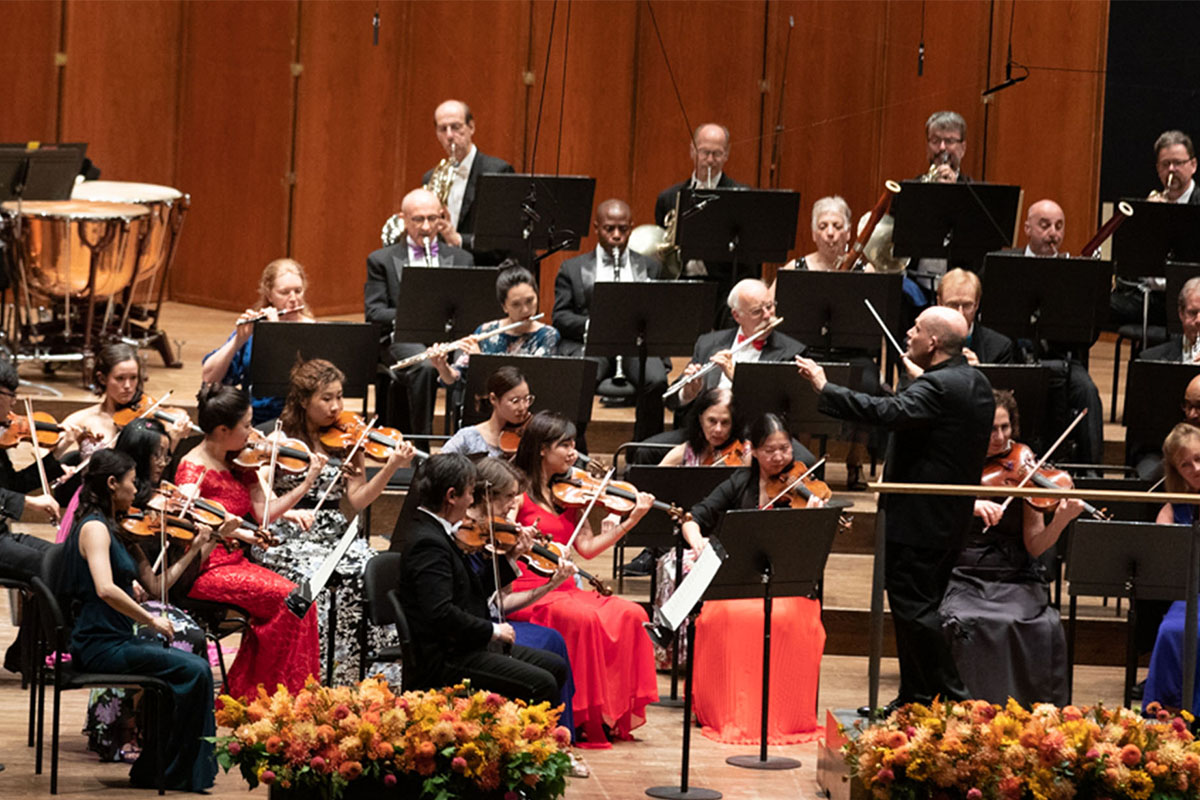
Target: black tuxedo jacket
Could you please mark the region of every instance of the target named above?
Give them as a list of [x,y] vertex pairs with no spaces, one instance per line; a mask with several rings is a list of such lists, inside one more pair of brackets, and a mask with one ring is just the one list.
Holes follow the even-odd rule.
[[[484,154],[476,145],[476,154],[465,185],[463,198],[456,229],[463,239],[462,248],[474,252],[475,199],[478,179],[480,174],[515,173],[512,165],[502,159]],[[429,169],[422,177],[422,184],[428,183],[433,169]]]
[[[472,569],[465,554],[451,541],[438,521],[419,510],[406,531],[398,595],[412,635],[416,661],[413,685],[425,685],[439,674],[447,657],[486,649],[492,638],[493,626],[487,602],[495,587],[491,569],[478,576]],[[502,583],[508,583],[516,577],[506,558],[500,561]]]
[[[1174,334],[1166,342],[1143,350],[1138,356],[1138,360],[1161,361],[1176,363],[1182,363],[1182,335]],[[1200,195],[1200,190],[1193,192],[1193,197]]]
[[[983,372],[968,365],[965,358],[958,355],[931,368],[896,395],[875,397],[827,383],[818,400],[818,409],[832,417],[884,426],[891,431],[884,469],[884,481],[920,483],[976,484],[982,472],[994,416],[993,390]],[[886,506],[885,528],[888,541],[932,549],[957,549],[966,538],[973,516],[974,498],[930,495],[886,494],[880,504]]]
[[[675,209],[677,196],[682,189],[690,183],[690,177],[685,181],[674,185],[662,191],[657,197],[655,209],[655,215],[656,223],[660,226],[665,226],[665,220],[667,213]],[[716,187],[721,189],[740,188],[746,188],[746,186],[732,179],[723,172]]]
[[[564,342],[573,342],[582,349],[595,281],[596,252],[594,248],[562,263],[555,280],[555,298],[553,312],[553,326],[559,330]],[[629,262],[639,274],[651,280],[657,279],[661,266],[657,260],[629,250]]]
[[[791,362],[795,356],[804,354],[807,348],[800,341],[775,330],[768,334],[761,352],[760,362]],[[719,351],[733,348],[739,328],[735,327],[703,334],[697,340],[690,361],[701,365],[707,364],[712,356]],[[705,391],[719,385],[721,373],[720,369],[712,369],[703,378]],[[682,393],[675,393],[667,400],[667,407],[674,409],[680,406],[679,399]]]
[[[409,264],[409,253],[407,235],[395,244],[375,251],[367,257],[367,277],[364,287],[365,320],[383,325],[389,335],[393,329],[403,270]],[[443,266],[470,267],[475,263],[472,255],[464,250],[439,241],[438,246],[439,258]]]
[[1012,339],[994,330],[976,323],[966,345],[970,349],[976,354],[982,364],[1009,364],[1016,362],[1016,348]]

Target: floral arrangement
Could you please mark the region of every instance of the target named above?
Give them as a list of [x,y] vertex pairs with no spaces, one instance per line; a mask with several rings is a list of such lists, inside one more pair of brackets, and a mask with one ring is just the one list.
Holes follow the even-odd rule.
[[1027,711],[1011,698],[1005,707],[981,701],[905,705],[885,720],[865,726],[855,723],[860,735],[842,747],[848,767],[877,798],[967,800],[1069,800],[1083,798],[1102,800],[1200,799],[1200,746],[1189,729],[1192,715],[1175,716],[1151,702],[1145,716],[1134,710],[1040,704]]
[[562,796],[569,765],[570,732],[557,724],[559,712],[547,703],[531,706],[461,684],[439,690],[394,694],[380,678],[367,679],[356,686],[324,687],[311,678],[294,697],[281,685],[272,696],[259,686],[257,697],[247,704],[222,694],[217,724],[232,729],[232,735],[214,737],[218,762],[226,771],[236,764],[252,789],[260,782],[278,789],[311,790],[333,800],[362,787],[375,796],[381,787],[390,796],[432,798],[495,798],[499,800],[540,800]]

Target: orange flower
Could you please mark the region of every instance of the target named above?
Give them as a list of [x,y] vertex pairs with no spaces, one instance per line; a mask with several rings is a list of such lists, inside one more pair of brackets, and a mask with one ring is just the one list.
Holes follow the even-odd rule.
[[362,773],[363,769],[361,763],[357,761],[346,761],[341,764],[338,770],[342,777],[349,781],[357,779]]
[[1120,759],[1121,763],[1129,767],[1135,767],[1140,763],[1142,754],[1140,749],[1135,744],[1127,744],[1120,750]]
[[268,753],[277,754],[283,749],[283,740],[278,736],[270,736],[266,741],[265,746]]

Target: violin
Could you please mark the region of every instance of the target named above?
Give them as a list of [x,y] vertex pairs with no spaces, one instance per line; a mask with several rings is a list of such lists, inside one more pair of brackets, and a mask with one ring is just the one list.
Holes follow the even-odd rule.
[[[565,508],[584,508],[591,502],[592,498],[601,487],[602,479],[593,476],[580,468],[571,468],[567,473],[551,477],[550,482],[552,494],[559,505]],[[611,481],[595,502],[610,512],[622,515],[629,513],[635,507],[638,489],[632,484],[622,481]],[[652,507],[665,512],[680,523],[690,520],[692,516],[677,506],[655,500]]]
[[[980,482],[987,486],[1019,486],[1022,482],[1043,488],[1074,489],[1073,481],[1067,472],[1044,464],[1026,481],[1026,477],[1037,463],[1038,459],[1032,448],[1019,442],[1011,441],[1009,450],[991,457],[986,461]],[[1052,511],[1059,503],[1059,498],[1041,497],[1028,497],[1024,500],[1032,507],[1044,512]],[[1098,509],[1084,501],[1084,510],[1094,518],[1100,520],[1108,520],[1111,516],[1103,509]]]
[[312,454],[308,446],[301,440],[292,438],[283,438],[278,441],[277,446],[273,446],[272,440],[256,429],[251,429],[246,445],[233,459],[233,463],[243,468],[254,469],[270,464],[274,451],[276,467],[286,472],[296,474],[306,472],[310,465]]
[[[156,399],[146,393],[142,392],[137,399],[130,403],[117,409],[113,414],[113,421],[118,428],[122,428],[144,415],[156,403]],[[156,407],[151,416],[169,426],[177,425],[186,420],[194,433],[204,433],[198,426],[192,422],[184,409]]]
[[191,542],[197,534],[197,525],[185,519],[165,514],[153,508],[143,510],[132,507],[125,512],[120,522],[121,529],[136,540],[149,540],[157,537],[164,532],[164,517],[165,519],[165,535],[172,540],[182,542]]
[[[222,524],[229,514],[224,506],[218,502],[202,498],[189,498],[176,485],[163,480],[148,504],[154,510],[169,514],[178,514],[186,507],[188,514],[193,521],[208,525],[215,530]],[[239,528],[252,532],[262,547],[266,548],[278,543],[270,532],[239,517]]]
[[[347,451],[357,443],[367,426],[362,417],[350,411],[343,411],[338,416],[334,423],[322,431],[320,439],[322,446],[331,451]],[[383,427],[375,427],[370,430],[362,444],[361,449],[366,455],[374,460],[383,462],[387,460],[394,449],[405,440],[399,429]],[[428,454],[417,449],[416,457],[420,459],[428,459]]]
[[507,456],[514,456],[520,444],[528,417],[525,422],[516,425],[506,424],[499,437],[499,445],[502,452]]
[[[14,446],[23,441],[32,441],[33,437],[30,431],[28,419],[25,415],[9,412],[7,419],[0,431],[0,448],[6,449]],[[57,423],[53,416],[45,412],[35,412],[33,416],[36,433],[37,444],[46,448],[53,448],[59,443],[63,430]]]
[[[455,534],[458,544],[465,552],[472,553],[493,545],[498,554],[508,554],[516,545],[520,527],[502,517],[493,517],[490,524],[465,518]],[[546,577],[553,575],[561,559],[565,557],[562,546],[543,536],[522,558],[536,574]],[[577,567],[578,574],[590,583],[601,596],[610,596],[613,590],[599,578]],[[491,540],[494,534],[494,546]]]
[[736,438],[722,447],[713,449],[711,455],[705,457],[701,462],[701,466],[717,466],[744,467],[750,465],[751,457],[745,442]]
[[[824,482],[812,477],[806,477],[798,482],[796,481],[808,470],[803,463],[794,461],[778,475],[768,477],[765,488],[769,497],[774,498],[782,494],[774,502],[772,507],[800,505],[805,505],[814,496],[823,501],[828,501],[832,496],[832,492]],[[788,487],[795,482],[795,486]]]

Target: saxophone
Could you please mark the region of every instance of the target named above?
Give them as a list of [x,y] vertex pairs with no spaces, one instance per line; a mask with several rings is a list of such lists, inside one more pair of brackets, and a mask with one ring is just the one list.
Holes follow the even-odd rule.
[[443,206],[447,205],[453,180],[458,163],[456,152],[456,144],[452,143],[450,156],[442,159],[432,171],[429,180],[423,187],[436,195]]

